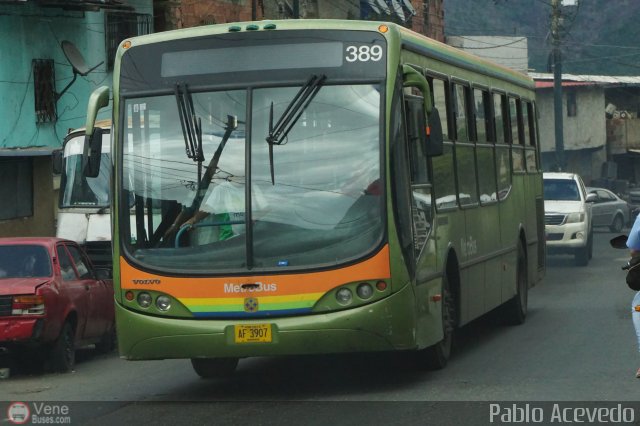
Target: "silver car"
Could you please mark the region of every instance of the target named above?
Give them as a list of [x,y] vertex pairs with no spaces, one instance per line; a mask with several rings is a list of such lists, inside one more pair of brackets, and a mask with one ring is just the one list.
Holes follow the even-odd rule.
[[609,190],[602,188],[587,187],[588,194],[595,194],[595,198],[589,197],[593,199],[592,208],[592,218],[594,226],[607,226],[613,232],[620,232],[625,224],[629,223],[630,209],[628,203]]

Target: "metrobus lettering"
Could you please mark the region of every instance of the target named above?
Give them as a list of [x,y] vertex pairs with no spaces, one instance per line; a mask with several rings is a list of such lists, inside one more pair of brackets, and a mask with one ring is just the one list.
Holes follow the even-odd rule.
[[277,291],[277,284],[274,283],[266,284],[258,282],[254,285],[245,287],[241,284],[227,283],[224,284],[224,293],[236,293],[259,292],[273,292]]

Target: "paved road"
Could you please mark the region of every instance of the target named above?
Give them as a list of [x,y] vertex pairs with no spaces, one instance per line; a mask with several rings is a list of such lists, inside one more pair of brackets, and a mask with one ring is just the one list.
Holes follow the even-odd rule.
[[[90,350],[81,355],[75,372],[67,374],[45,374],[17,372],[10,379],[0,382],[0,401],[121,401],[108,406],[112,416],[134,416],[138,409],[130,401],[262,401],[252,406],[257,415],[272,406],[288,406],[286,401],[364,401],[384,404],[390,401],[638,401],[640,380],[633,378],[640,361],[635,345],[629,307],[634,293],[626,287],[620,266],[626,259],[626,251],[608,248],[608,240],[613,234],[599,230],[595,236],[594,256],[588,267],[575,267],[571,256],[549,257],[546,278],[530,292],[528,320],[523,326],[506,327],[490,316],[473,322],[458,332],[455,355],[446,369],[435,372],[416,372],[402,366],[402,358],[390,355],[310,356],[306,357],[250,359],[241,361],[237,374],[228,380],[200,380],[192,370],[189,362],[180,360],[133,362],[122,361],[115,355],[94,356]],[[230,411],[239,419],[247,413],[245,406]]]

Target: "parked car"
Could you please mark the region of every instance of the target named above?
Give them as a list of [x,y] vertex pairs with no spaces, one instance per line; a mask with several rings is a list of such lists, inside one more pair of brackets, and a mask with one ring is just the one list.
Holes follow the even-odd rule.
[[595,198],[594,194],[587,195],[586,189],[582,180],[579,175],[572,173],[543,173],[545,208],[545,226],[547,254],[570,253],[574,254],[576,264],[580,266],[586,266],[592,257],[593,243],[593,230],[591,206]]
[[629,223],[630,213],[630,205],[610,190],[602,188],[588,187],[587,194],[595,194],[595,199],[593,200],[592,211],[593,226],[607,226],[613,232],[620,233],[625,224]]
[[103,269],[94,269],[85,252],[73,241],[51,237],[36,238],[0,238],[0,346],[12,352],[31,351],[45,354],[45,359],[55,371],[68,371],[74,367],[76,348],[94,343],[97,349],[104,352],[113,350],[115,329],[113,291],[110,271]]

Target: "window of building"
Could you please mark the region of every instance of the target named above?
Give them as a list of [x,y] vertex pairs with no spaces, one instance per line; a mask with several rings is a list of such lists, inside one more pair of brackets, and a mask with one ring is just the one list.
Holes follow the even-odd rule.
[[577,114],[577,109],[576,92],[574,91],[568,91],[567,94],[567,116],[570,117],[575,117]]
[[54,62],[52,59],[33,59],[32,64],[34,84],[34,101],[36,120],[37,123],[53,122],[57,120],[56,105],[55,75]]
[[33,216],[33,168],[31,158],[10,159],[0,159],[0,201],[0,220],[6,220]]
[[107,12],[105,15],[105,24],[106,60],[108,72],[112,70],[117,50],[120,42],[126,38],[151,33],[151,28],[152,16],[147,14],[141,14],[117,12]]

